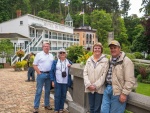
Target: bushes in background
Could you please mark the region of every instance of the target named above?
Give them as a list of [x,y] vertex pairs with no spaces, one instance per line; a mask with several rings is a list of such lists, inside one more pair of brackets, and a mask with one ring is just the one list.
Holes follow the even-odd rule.
[[134,55],[136,59],[143,59],[145,57],[139,52],[134,52],[133,55]]
[[150,83],[150,66],[145,64],[135,63],[134,62],[135,68],[135,77],[137,78],[138,82]]
[[150,55],[147,55],[146,60],[150,60]]

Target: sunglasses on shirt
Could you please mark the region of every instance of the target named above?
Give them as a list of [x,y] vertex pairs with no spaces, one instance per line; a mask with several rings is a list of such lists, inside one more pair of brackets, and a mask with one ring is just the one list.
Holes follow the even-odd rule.
[[59,52],[59,54],[65,54],[65,52]]

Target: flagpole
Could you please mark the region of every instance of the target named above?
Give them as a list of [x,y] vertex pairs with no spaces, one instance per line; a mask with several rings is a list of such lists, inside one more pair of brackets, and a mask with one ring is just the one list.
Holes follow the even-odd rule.
[[66,14],[67,10],[66,12],[66,6],[69,14],[69,6],[67,1],[66,0],[65,7],[65,16]]
[[84,8],[83,10],[83,28],[84,26]]
[[68,6],[68,14],[69,12],[69,4]]

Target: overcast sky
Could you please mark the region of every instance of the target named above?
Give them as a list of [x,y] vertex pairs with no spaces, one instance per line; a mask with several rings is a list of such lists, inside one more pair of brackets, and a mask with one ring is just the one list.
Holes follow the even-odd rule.
[[[137,14],[139,16],[137,17],[142,17],[143,15],[143,13],[140,13],[139,10],[142,6],[141,7],[142,0],[130,0],[130,5],[131,3],[130,9],[128,13],[129,16],[133,14]],[[117,0],[120,2],[122,0]]]

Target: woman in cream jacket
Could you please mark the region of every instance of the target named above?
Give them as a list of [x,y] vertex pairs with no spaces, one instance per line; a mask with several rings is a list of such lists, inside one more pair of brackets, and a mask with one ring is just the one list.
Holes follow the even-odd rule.
[[95,45],[94,43],[93,50],[93,55],[87,60],[84,70],[83,74],[84,76],[85,92],[88,93],[90,109],[90,113],[99,113],[100,111],[102,101],[103,93],[105,85],[104,84],[107,71],[108,65],[108,60],[104,54],[102,54],[103,50],[103,47],[101,43],[96,43]]

